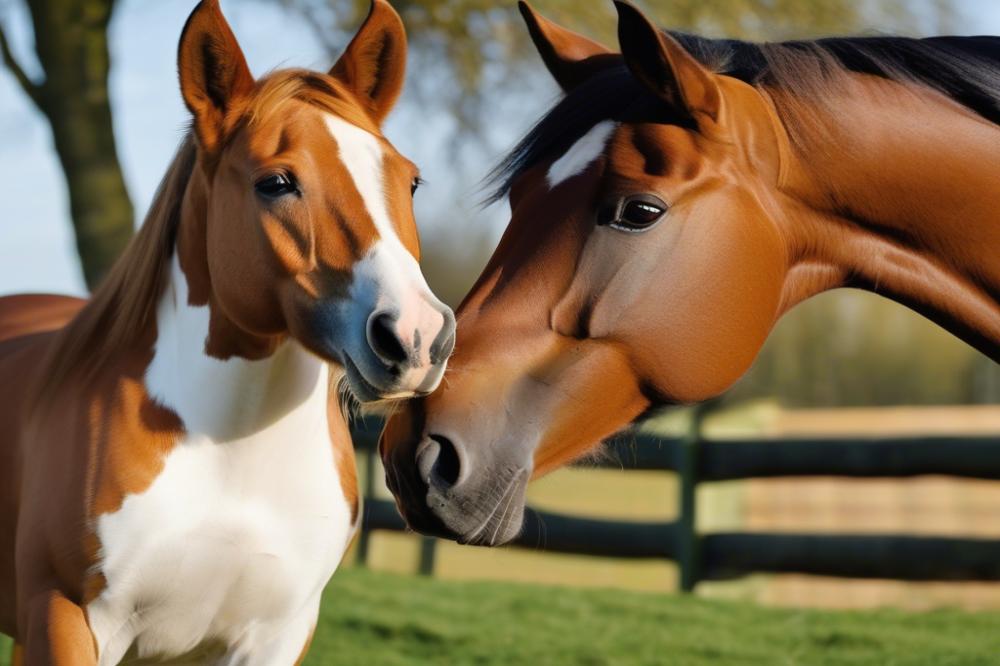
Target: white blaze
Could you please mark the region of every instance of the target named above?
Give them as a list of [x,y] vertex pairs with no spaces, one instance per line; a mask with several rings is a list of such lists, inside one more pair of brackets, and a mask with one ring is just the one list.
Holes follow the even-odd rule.
[[563,156],[553,163],[548,172],[547,178],[551,190],[563,182],[581,173],[595,160],[602,154],[605,149],[607,142],[617,125],[614,121],[608,120],[597,124],[575,143]]
[[[398,329],[404,343],[411,344],[414,330],[439,332],[444,324],[441,304],[428,287],[416,260],[399,239],[387,208],[383,169],[384,153],[380,140],[370,133],[334,115],[326,115],[326,125],[338,146],[340,158],[351,177],[379,234],[379,239],[354,269],[355,281],[352,287],[352,299],[360,317],[384,309],[398,312]],[[422,341],[421,360],[429,365],[429,351],[434,339],[432,335]],[[354,330],[363,331],[365,326],[361,322]]]

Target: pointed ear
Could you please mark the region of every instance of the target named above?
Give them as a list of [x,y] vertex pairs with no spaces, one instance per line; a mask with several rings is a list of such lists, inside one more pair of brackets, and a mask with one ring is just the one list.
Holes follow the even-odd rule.
[[700,125],[706,120],[717,124],[721,108],[721,94],[714,74],[704,67],[672,37],[654,26],[638,8],[623,0],[614,0],[619,16],[619,37],[622,54],[628,67],[636,78],[675,109],[692,118]]
[[537,13],[526,1],[520,0],[518,5],[532,40],[549,71],[563,90],[567,92],[576,87],[597,71],[608,65],[610,61],[616,60],[616,54],[597,42],[560,26]]
[[353,91],[378,124],[382,123],[394,106],[402,90],[405,78],[407,51],[407,40],[404,26],[398,14],[386,0],[373,0],[370,11],[364,23],[330,73]]
[[254,87],[254,80],[238,43],[220,9],[218,0],[202,0],[191,14],[183,30],[179,45],[178,64],[181,91],[186,105],[194,117],[194,128],[202,148],[209,152],[217,151],[222,139],[226,115],[236,101],[248,95]]

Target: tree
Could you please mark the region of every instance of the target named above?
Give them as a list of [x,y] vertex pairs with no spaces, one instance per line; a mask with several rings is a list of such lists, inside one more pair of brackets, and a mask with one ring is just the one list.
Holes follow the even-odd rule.
[[94,288],[125,246],[133,233],[134,214],[117,155],[108,88],[110,61],[107,31],[117,0],[27,0],[35,35],[35,50],[44,72],[44,80],[34,81],[14,56],[4,32],[0,28],[0,52],[3,62],[28,97],[48,120],[67,185],[77,248],[87,286]]

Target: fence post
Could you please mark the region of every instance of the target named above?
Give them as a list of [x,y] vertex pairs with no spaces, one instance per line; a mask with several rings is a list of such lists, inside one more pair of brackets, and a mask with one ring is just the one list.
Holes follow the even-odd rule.
[[[367,511],[370,503],[375,500],[375,473],[376,457],[375,453],[376,447],[367,445],[364,450],[365,461],[364,480],[363,478],[364,487],[363,494],[364,500],[362,511]],[[368,527],[363,514],[358,539],[357,560],[360,565],[368,567],[369,555],[371,531]]]
[[678,531],[678,563],[680,570],[680,591],[684,593],[693,592],[700,578],[700,538],[697,531],[697,501],[696,494],[698,482],[698,457],[702,434],[702,427],[705,416],[712,407],[712,403],[706,402],[695,406],[692,410],[687,434],[679,445],[678,452],[677,471],[679,478],[679,516],[677,521]]
[[419,564],[419,573],[423,576],[432,576],[434,572],[434,568],[436,556],[436,551],[437,539],[425,536],[421,538],[421,542]]

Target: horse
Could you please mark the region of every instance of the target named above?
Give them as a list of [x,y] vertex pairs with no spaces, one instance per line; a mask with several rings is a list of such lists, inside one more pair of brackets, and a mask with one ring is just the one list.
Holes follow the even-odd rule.
[[866,290],[901,303],[934,321],[993,360],[1000,361],[1000,175],[1000,37],[838,38],[765,44],[713,39],[661,30],[629,2],[617,1],[619,53],[537,15],[525,2],[519,5],[538,53],[565,94],[495,170],[496,199],[509,197],[512,219],[491,259],[457,311],[458,341],[445,382],[435,394],[410,402],[389,420],[380,445],[388,484],[411,528],[466,543],[496,545],[513,539],[521,529],[527,482],[590,452],[603,440],[659,406],[701,402],[723,392],[748,370],[776,322],[794,306],[815,295],[841,286]]
[[137,663],[294,664],[304,657],[317,621],[321,594],[358,525],[358,494],[353,450],[338,391],[342,387],[365,403],[426,394],[440,382],[454,339],[454,315],[432,294],[421,273],[412,198],[420,181],[417,168],[382,135],[381,125],[401,93],[406,67],[406,33],[399,17],[385,0],[375,0],[362,26],[330,72],[284,69],[255,80],[216,0],[202,0],[185,24],[178,51],[180,90],[193,121],[138,234],[89,300],[22,294],[0,299],[0,522],[0,630],[16,638],[15,664],[98,665]]

